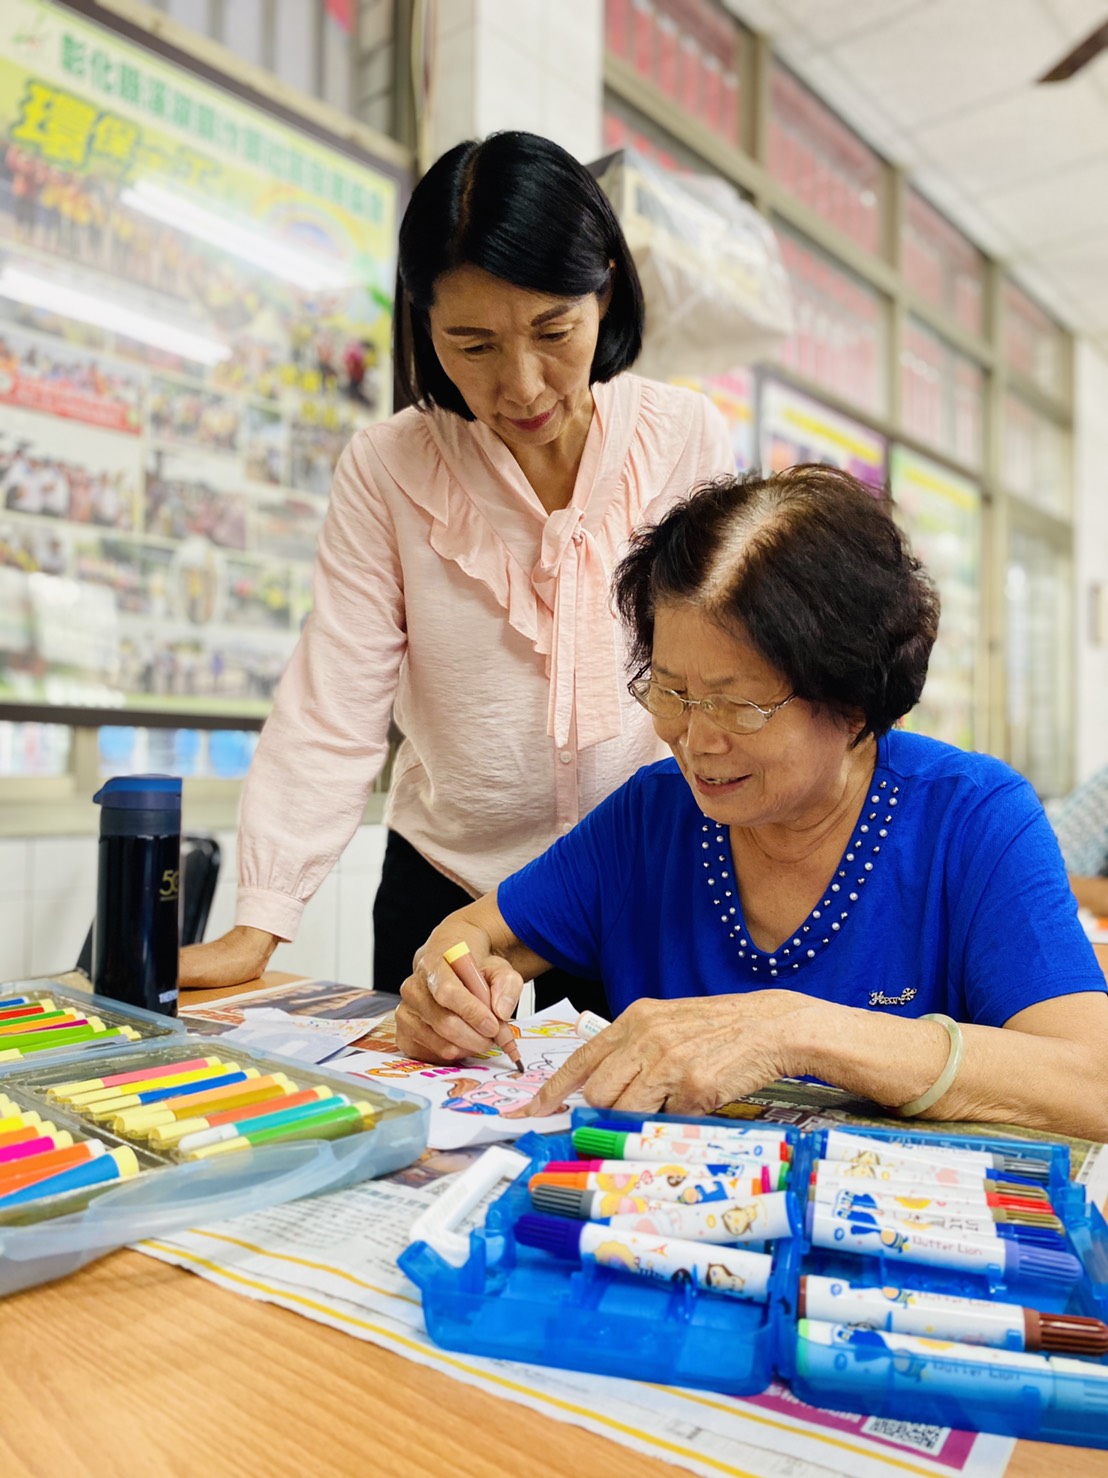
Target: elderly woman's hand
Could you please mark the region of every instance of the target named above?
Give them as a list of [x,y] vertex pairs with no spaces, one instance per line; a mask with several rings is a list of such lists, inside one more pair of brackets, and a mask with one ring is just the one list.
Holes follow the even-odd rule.
[[494,1051],[523,989],[523,978],[507,960],[491,953],[488,939],[475,933],[465,936],[473,963],[487,983],[491,1005],[481,1000],[467,988],[443,958],[443,953],[461,941],[457,927],[436,929],[416,956],[413,973],[401,987],[401,1003],[396,1012],[396,1037],[399,1049],[410,1057],[431,1062],[452,1063],[473,1055]]
[[510,1116],[543,1116],[556,1112],[568,1095],[582,1088],[587,1102],[594,1106],[641,1112],[663,1111],[679,1114],[706,1114],[791,1072],[786,1057],[787,1017],[816,1003],[797,992],[770,990],[745,995],[694,997],[673,1000],[639,999],[612,1024],[575,1052],[540,1090],[531,1103]]

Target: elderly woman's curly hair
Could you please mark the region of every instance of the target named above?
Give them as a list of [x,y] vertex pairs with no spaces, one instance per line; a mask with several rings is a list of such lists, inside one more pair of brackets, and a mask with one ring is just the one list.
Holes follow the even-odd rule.
[[649,671],[658,604],[685,603],[698,607],[725,630],[743,634],[802,698],[862,722],[854,742],[884,734],[920,700],[939,620],[939,595],[883,501],[847,471],[806,463],[769,476],[723,477],[699,488],[655,525],[637,532],[614,577],[614,599],[630,635],[630,667],[636,676]]

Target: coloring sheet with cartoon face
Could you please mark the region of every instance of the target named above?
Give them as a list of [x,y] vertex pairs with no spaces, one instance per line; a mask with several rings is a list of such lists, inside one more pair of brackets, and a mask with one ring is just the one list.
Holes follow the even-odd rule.
[[[574,1034],[578,1012],[567,999],[513,1024],[524,1070],[521,1075],[500,1050],[444,1067],[405,1058],[396,1051],[390,1016],[361,1041],[362,1048],[329,1064],[354,1077],[388,1083],[426,1098],[432,1103],[428,1143],[430,1148],[445,1150],[516,1138],[529,1131],[560,1132],[569,1126],[569,1112],[541,1119],[503,1119],[501,1115],[524,1104],[583,1042]],[[569,1106],[584,1101],[579,1094],[568,1099]]]

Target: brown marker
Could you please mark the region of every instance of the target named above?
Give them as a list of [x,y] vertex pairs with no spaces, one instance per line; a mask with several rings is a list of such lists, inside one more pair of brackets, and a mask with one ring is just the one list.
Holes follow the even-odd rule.
[[[469,992],[491,1010],[491,995],[487,983],[473,961],[468,944],[463,941],[444,952],[442,958]],[[495,1038],[496,1043],[512,1062],[517,1072],[522,1073],[524,1069],[514,1034],[508,1024],[504,1023]]]

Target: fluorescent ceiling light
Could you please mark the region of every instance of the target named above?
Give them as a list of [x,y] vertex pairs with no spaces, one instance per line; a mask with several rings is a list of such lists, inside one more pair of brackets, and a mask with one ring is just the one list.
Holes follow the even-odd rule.
[[108,298],[94,296],[33,275],[14,267],[6,266],[0,273],[0,296],[67,317],[102,327],[203,364],[215,364],[230,357],[232,351],[226,345],[120,304]]
[[342,289],[351,286],[352,278],[349,270],[322,257],[300,251],[273,240],[259,231],[246,228],[200,206],[181,196],[144,180],[120,192],[121,203],[241,258],[257,268],[310,291]]

